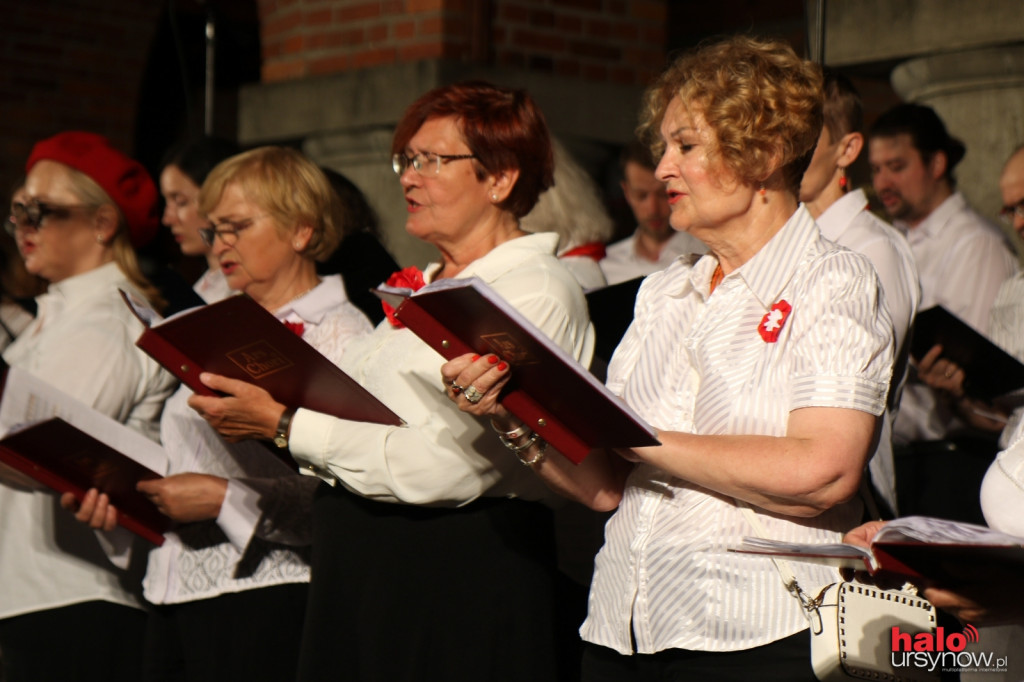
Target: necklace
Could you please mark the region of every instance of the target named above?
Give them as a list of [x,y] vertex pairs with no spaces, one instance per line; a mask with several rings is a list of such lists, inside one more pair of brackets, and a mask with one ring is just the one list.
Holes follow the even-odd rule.
[[710,283],[710,289],[709,293],[713,293],[715,289],[721,282],[724,277],[724,273],[722,269],[721,264],[718,264],[715,269],[712,276]]
[[284,307],[304,296],[309,293],[318,286],[321,282],[320,278],[316,278],[315,283],[310,287],[296,295],[287,301],[279,307]]

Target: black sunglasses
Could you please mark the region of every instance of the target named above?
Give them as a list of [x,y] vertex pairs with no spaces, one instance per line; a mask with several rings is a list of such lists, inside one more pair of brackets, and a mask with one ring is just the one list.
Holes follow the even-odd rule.
[[68,217],[72,211],[77,210],[90,209],[94,207],[83,205],[54,205],[41,202],[33,199],[26,203],[12,202],[9,218],[5,222],[5,230],[13,236],[14,232],[20,227],[36,230],[40,227],[44,219],[50,216],[60,219]]

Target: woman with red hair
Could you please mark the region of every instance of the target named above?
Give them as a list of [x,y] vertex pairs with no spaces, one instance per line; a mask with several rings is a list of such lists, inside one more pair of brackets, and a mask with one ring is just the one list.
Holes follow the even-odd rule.
[[[343,672],[352,680],[555,680],[553,541],[549,509],[532,501],[546,496],[543,487],[497,440],[487,423],[450,407],[437,379],[443,358],[409,331],[386,320],[369,336],[352,343],[340,365],[408,423],[400,427],[352,422],[301,409],[293,414],[288,436],[291,453],[306,471],[324,478],[314,503],[313,577],[300,672],[301,680],[333,679]],[[581,288],[555,256],[557,234],[525,234],[518,223],[552,182],[552,149],[544,118],[528,93],[477,82],[437,88],[413,103],[398,124],[392,147],[392,164],[406,197],[407,232],[436,246],[441,259],[424,270],[420,283],[447,278],[479,277],[582,363],[590,362],[594,338]],[[193,397],[191,404],[225,435],[271,437],[278,431],[278,417],[294,412],[249,384],[213,376],[206,385],[230,395],[224,398]]]

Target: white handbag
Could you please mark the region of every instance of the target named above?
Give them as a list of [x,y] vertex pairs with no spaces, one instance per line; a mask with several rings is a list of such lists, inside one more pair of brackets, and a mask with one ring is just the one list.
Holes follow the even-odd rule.
[[[897,626],[902,633],[934,633],[936,629],[936,612],[931,603],[911,592],[902,590],[886,590],[856,582],[839,582],[828,585],[813,599],[801,590],[787,561],[772,558],[788,591],[799,600],[810,622],[811,662],[815,676],[822,682],[848,682],[851,678],[892,682],[930,682],[940,679],[940,671],[905,664],[901,654],[894,657],[892,650],[892,627]],[[749,522],[759,536],[767,540],[767,533],[757,516],[745,503],[737,501]]]
[[885,590],[855,582],[840,582],[827,585],[815,601],[816,605],[808,613],[811,623],[811,660],[815,676],[822,682],[843,682],[851,679],[884,680],[892,682],[928,682],[939,679],[939,672],[906,665],[896,666],[903,661],[900,654],[893,661],[891,627],[898,626],[900,631],[909,633],[936,632],[936,617],[934,605],[919,596],[898,590]]

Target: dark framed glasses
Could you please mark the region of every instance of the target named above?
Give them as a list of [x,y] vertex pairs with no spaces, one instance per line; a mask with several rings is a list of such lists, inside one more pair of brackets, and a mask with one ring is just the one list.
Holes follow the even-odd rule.
[[410,156],[400,153],[394,154],[392,158],[392,168],[397,175],[401,175],[410,165],[418,174],[426,176],[435,176],[439,174],[442,166],[452,161],[477,158],[474,154],[454,155],[447,155],[430,152],[420,152]]
[[256,221],[266,217],[262,215],[238,221],[225,221],[212,227],[198,229],[201,238],[207,246],[212,247],[216,238],[220,238],[226,246],[231,247],[237,243],[240,233],[253,225]]
[[1003,207],[999,214],[1001,220],[1008,225],[1012,225],[1015,218],[1024,220],[1024,199],[1023,199],[1012,205]]
[[34,199],[24,203],[15,201],[11,205],[10,213],[4,224],[5,230],[13,236],[17,229],[38,230],[46,218],[51,216],[57,219],[67,219],[73,211],[91,210],[96,207],[85,205],[62,205],[45,203]]

